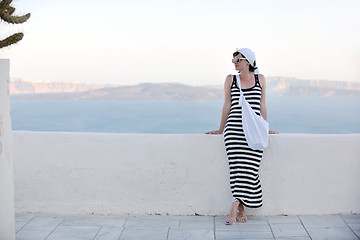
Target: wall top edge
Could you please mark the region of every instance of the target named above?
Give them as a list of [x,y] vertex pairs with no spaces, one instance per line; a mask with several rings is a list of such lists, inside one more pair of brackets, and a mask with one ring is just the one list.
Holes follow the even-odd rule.
[[[14,130],[11,132],[22,134],[36,134],[51,135],[55,134],[60,135],[131,135],[140,136],[144,135],[151,136],[207,136],[212,137],[221,136],[223,135],[210,135],[198,133],[190,134],[176,134],[168,133],[170,134],[162,133],[117,133],[95,132],[70,132],[42,131],[26,131]],[[290,137],[295,136],[293,137],[300,136],[314,136],[312,137],[321,136],[327,136],[331,137],[338,136],[352,136],[352,137],[356,136],[360,137],[360,133],[338,134],[323,134],[303,133],[281,133],[277,134],[270,134],[270,138],[273,137],[280,137],[285,136]]]

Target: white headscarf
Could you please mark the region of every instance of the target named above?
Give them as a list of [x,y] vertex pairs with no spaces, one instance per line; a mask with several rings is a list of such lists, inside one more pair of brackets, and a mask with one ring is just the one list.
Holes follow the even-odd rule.
[[[255,54],[251,49],[247,48],[240,48],[235,51],[240,53],[247,59],[251,66],[256,67],[258,66],[254,66],[255,62],[256,59]],[[260,73],[259,72],[258,67],[255,71],[256,74]]]

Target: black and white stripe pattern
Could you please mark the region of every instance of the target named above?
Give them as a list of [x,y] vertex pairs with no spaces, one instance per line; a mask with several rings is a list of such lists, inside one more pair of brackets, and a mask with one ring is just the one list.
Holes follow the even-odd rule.
[[[263,152],[262,150],[254,150],[248,147],[243,130],[242,123],[242,109],[239,105],[240,90],[236,84],[236,79],[234,75],[231,87],[231,110],[230,110],[224,132],[224,141],[229,162],[230,174],[230,185],[234,201],[239,200],[244,206],[248,207],[257,208],[262,206],[262,191],[258,173]],[[242,90],[246,99],[257,114],[260,115],[260,105],[261,89],[257,75],[255,75],[256,84],[251,88]]]

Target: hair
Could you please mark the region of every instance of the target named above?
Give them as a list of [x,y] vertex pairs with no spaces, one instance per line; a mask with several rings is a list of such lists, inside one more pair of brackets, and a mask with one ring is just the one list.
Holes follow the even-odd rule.
[[[253,67],[250,63],[249,66],[249,70],[250,72],[254,72],[258,67],[256,65],[256,61],[254,61],[254,65]],[[233,55],[234,59],[239,53],[244,59],[246,57],[242,54],[238,52],[234,52]]]

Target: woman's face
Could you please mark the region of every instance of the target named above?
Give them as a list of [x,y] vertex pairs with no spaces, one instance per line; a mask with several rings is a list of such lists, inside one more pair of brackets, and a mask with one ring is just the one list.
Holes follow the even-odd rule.
[[[239,62],[234,62],[235,70],[240,71],[245,70],[243,69],[248,69],[249,64],[246,59],[240,59]],[[234,59],[241,58],[245,58],[240,54],[239,54],[235,56]]]

